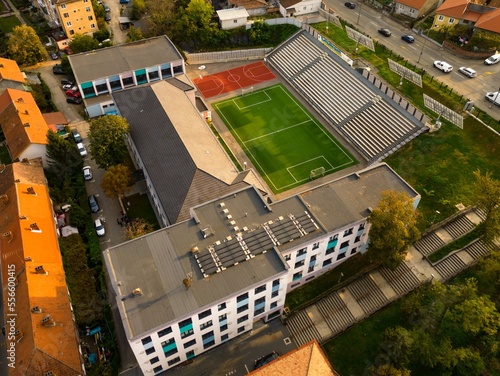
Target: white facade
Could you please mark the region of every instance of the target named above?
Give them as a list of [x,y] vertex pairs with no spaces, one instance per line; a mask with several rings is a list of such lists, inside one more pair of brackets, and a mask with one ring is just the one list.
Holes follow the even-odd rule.
[[307,14],[319,12],[321,5],[321,1],[315,0],[303,0],[305,1],[300,1],[293,5],[292,5],[285,8],[280,2],[280,14],[284,17],[290,17],[299,16]]
[[156,374],[175,366],[227,341],[253,329],[253,323],[261,319],[267,321],[280,316],[283,310],[286,293],[286,274],[264,282],[248,290],[195,313],[189,317],[170,323],[164,327],[146,334],[139,339],[129,342],[131,347],[144,374]]
[[245,8],[239,7],[240,8],[227,9],[216,11],[219,17],[221,29],[226,30],[237,28],[246,25],[249,15]]
[[360,222],[346,227],[320,238],[315,239],[311,244],[303,245],[282,253],[289,266],[287,291],[291,290],[305,284],[316,277],[336,267],[349,258],[359,252],[364,253],[367,248],[369,225],[365,220]]

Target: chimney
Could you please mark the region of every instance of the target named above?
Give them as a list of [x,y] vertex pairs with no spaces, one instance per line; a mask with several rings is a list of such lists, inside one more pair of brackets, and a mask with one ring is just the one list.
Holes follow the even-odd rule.
[[31,312],[36,314],[41,313],[42,313],[42,309],[40,307],[36,306],[34,306],[31,310]]
[[183,283],[187,290],[188,288],[189,290],[189,288],[191,285],[191,280],[188,278],[184,278],[183,281]]
[[36,267],[35,266],[35,270],[36,274],[42,274],[46,275],[48,274],[44,269],[43,265],[41,265]]
[[54,326],[56,325],[54,321],[50,315],[46,315],[41,321],[43,326]]
[[41,233],[42,232],[37,224],[38,223],[32,223],[31,225],[30,223],[30,228],[32,232],[37,232]]
[[27,114],[28,116],[29,112],[27,109],[24,111],[24,114]]
[[8,239],[8,243],[10,243],[13,239],[13,235],[11,231],[8,231],[4,233],[4,237],[10,238]]
[[199,252],[199,248],[195,246],[191,248],[191,253],[194,254],[198,253]]
[[24,103],[24,101],[22,97],[21,97],[19,98],[18,98],[17,102],[20,103]]
[[23,126],[26,127],[30,127],[30,123],[28,122],[26,123],[24,123]]
[[27,190],[28,194],[33,195],[35,195],[36,194],[34,188],[32,187],[28,187]]
[[134,297],[142,296],[143,294],[141,289],[139,288],[135,288],[137,289],[134,289],[132,293]]

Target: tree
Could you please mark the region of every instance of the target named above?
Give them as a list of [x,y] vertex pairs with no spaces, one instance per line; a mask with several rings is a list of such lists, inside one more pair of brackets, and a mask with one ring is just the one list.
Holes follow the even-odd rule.
[[111,198],[115,198],[122,197],[126,192],[130,191],[133,182],[131,170],[127,166],[120,164],[117,165],[111,166],[109,168],[103,176],[100,186],[101,186],[107,196]]
[[370,214],[368,219],[371,225],[370,231],[369,250],[371,256],[386,266],[393,268],[397,267],[404,259],[411,244],[419,238],[419,231],[416,225],[418,216],[418,212],[413,208],[413,202],[404,192],[386,191],[382,193],[382,198],[378,207]]
[[90,51],[97,49],[99,46],[99,42],[91,36],[84,34],[76,34],[72,40],[69,44],[69,46],[73,53],[78,53]]
[[125,239],[130,240],[147,234],[153,231],[154,229],[153,225],[152,225],[141,218],[137,218],[129,222],[127,226],[125,226],[123,231],[124,233]]
[[143,0],[134,0],[132,6],[132,11],[131,16],[132,20],[138,20],[145,14],[146,10],[146,2]]
[[84,210],[80,205],[74,204],[71,206],[70,213],[70,221],[72,226],[79,228],[84,228],[86,225],[88,220],[88,216],[87,211]]
[[500,181],[496,180],[491,177],[491,172],[486,172],[483,176],[479,170],[474,173],[476,181],[474,194],[476,205],[485,212],[486,218],[483,224],[485,233],[484,238],[486,242],[492,242],[496,237],[500,235]]
[[249,39],[252,44],[261,44],[266,43],[269,41],[270,37],[270,26],[266,23],[261,21],[257,21],[252,24],[252,26],[248,32]]
[[107,115],[91,122],[90,129],[88,136],[90,143],[90,150],[93,158],[99,166],[99,168],[107,169],[111,166],[123,163],[124,159],[127,154],[127,149],[125,141],[125,135],[129,130],[129,126],[126,120],[120,116],[112,115]]
[[40,39],[32,27],[24,25],[20,25],[13,28],[12,34],[9,38],[8,43],[8,51],[12,59],[16,61],[21,66],[29,66],[47,60],[47,54]]
[[410,370],[404,369],[398,369],[393,366],[389,364],[385,364],[377,367],[373,366],[369,369],[369,375],[372,376],[410,376],[411,374]]
[[404,328],[399,326],[394,328],[388,328],[384,333],[381,345],[381,350],[385,352],[395,367],[403,369],[408,365],[410,361],[413,343],[413,339],[410,332]]
[[181,6],[177,9],[175,19],[176,19],[173,38],[177,42],[189,40],[194,47],[199,43],[206,43],[212,33],[211,20],[214,10],[210,2],[205,0],[191,0],[186,8]]
[[143,19],[144,25],[145,23],[144,33],[147,37],[151,37],[165,34],[169,34],[171,26],[171,22],[173,18],[174,2],[170,0],[147,0],[146,5],[148,17]]
[[137,28],[133,26],[131,26],[128,31],[127,34],[127,42],[131,42],[139,40],[144,39],[144,37],[140,28]]

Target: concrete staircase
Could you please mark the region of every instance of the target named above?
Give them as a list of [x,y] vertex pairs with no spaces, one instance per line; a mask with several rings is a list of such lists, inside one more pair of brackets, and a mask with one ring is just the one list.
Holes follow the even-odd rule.
[[383,267],[378,270],[384,278],[394,290],[398,295],[403,295],[414,289],[419,286],[422,282],[418,278],[411,270],[409,266],[405,263],[401,263],[395,270]]
[[324,318],[331,331],[333,336],[343,331],[355,322],[355,318],[350,311],[345,303],[339,295],[335,292],[316,303],[317,308]]
[[421,237],[418,241],[414,243],[415,248],[419,251],[422,255],[427,256],[445,245],[445,242],[433,231]]
[[388,300],[376,283],[372,279],[370,275],[366,275],[351,283],[347,288],[357,302],[366,314],[368,315],[378,310],[383,306],[387,304]]

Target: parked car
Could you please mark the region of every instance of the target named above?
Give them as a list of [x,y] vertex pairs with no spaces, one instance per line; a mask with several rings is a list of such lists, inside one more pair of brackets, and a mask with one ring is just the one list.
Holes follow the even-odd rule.
[[105,229],[101,220],[102,219],[96,219],[94,222],[95,228],[97,235],[97,236],[101,237],[105,235]]
[[279,356],[279,354],[277,352],[273,351],[273,352],[262,357],[254,361],[254,369],[257,369],[265,365],[278,358]]
[[80,92],[76,90],[73,90],[69,89],[71,90],[66,90],[65,93],[67,97],[72,97],[81,98],[81,94]]
[[392,33],[391,32],[389,29],[385,28],[380,28],[379,30],[378,28],[378,33],[379,33],[386,37],[390,37]]
[[415,40],[413,36],[411,35],[404,35],[400,38],[403,40],[407,42],[408,43],[414,43]]
[[62,86],[67,85],[73,85],[71,86],[75,85],[74,81],[73,81],[66,79],[61,79],[61,84]]
[[108,5],[104,5],[104,9],[106,13],[110,12],[110,9]]
[[87,156],[87,151],[84,145],[82,144],[84,143],[77,143],[77,148],[81,156],[83,157]]
[[81,143],[83,141],[82,138],[77,129],[73,129],[71,130],[73,138],[76,143]]
[[498,106],[500,106],[500,92],[496,91],[498,92],[487,92],[485,96],[486,99],[491,102]]
[[457,70],[459,70],[459,72],[470,78],[473,78],[477,76],[477,75],[476,71],[471,68],[465,67],[461,67]]
[[78,86],[77,86],[73,84],[67,84],[62,86],[62,89],[66,91],[67,90],[79,91],[79,90]]
[[105,18],[104,18],[106,22],[110,22],[111,21],[111,17],[109,13],[106,13],[105,16]]
[[98,204],[97,199],[95,195],[91,195],[89,196],[88,197],[88,201],[91,212],[94,213],[98,212],[100,209],[99,205]]
[[90,166],[84,166],[83,169],[83,173],[84,179],[85,181],[89,181],[92,180],[93,176],[92,174],[92,170]]
[[81,99],[83,98],[77,97],[67,97],[66,100],[67,103],[74,104],[81,104],[83,100]]
[[355,9],[356,6],[355,3],[351,2],[345,2],[345,4],[344,5],[349,8],[351,9]]
[[453,69],[453,67],[449,64],[443,61],[434,61],[433,65],[438,69],[446,73],[448,73],[452,71]]
[[54,60],[58,60],[59,58],[58,52],[57,54],[55,51],[50,51],[50,55],[53,61]]
[[495,54],[487,58],[484,62],[487,65],[492,65],[500,62],[500,54]]
[[70,48],[69,46],[64,49],[64,50],[67,55],[69,55],[73,54],[73,52]]
[[55,75],[61,74],[65,74],[65,72],[61,65],[59,64],[57,64],[53,66],[52,71],[53,69],[53,74],[57,74]]

